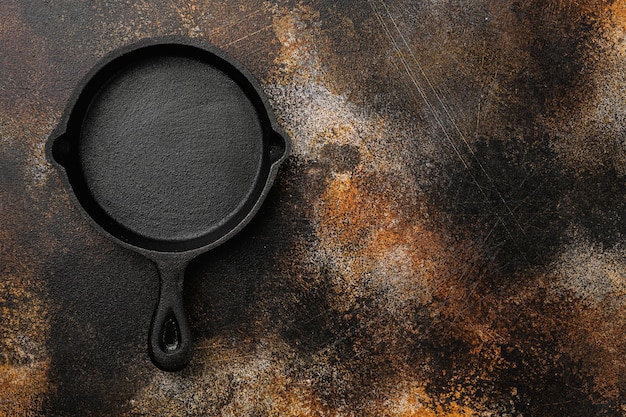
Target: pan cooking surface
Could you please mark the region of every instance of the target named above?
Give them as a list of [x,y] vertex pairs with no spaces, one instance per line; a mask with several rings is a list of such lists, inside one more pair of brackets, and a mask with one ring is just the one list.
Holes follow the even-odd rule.
[[118,70],[94,96],[82,122],[79,141],[80,166],[86,183],[94,199],[113,220],[141,236],[154,240],[181,241],[197,238],[219,228],[240,211],[253,192],[261,174],[263,155],[263,133],[260,120],[254,106],[237,83],[217,68],[193,57],[156,55],[143,58]]

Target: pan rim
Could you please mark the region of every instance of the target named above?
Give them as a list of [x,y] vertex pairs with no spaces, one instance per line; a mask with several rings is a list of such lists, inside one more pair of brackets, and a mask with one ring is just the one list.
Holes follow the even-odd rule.
[[[46,152],[49,160],[57,167],[73,201],[93,225],[115,241],[153,258],[160,254],[187,254],[192,256],[220,245],[242,229],[256,213],[264,200],[275,177],[279,166],[289,154],[291,143],[285,132],[279,127],[261,87],[251,74],[236,61],[211,45],[195,39],[168,36],[143,40],[115,51],[99,61],[76,88],[66,107],[60,123],[47,141]],[[253,105],[262,129],[262,161],[251,194],[241,200],[245,203],[231,218],[217,228],[192,239],[159,239],[145,236],[122,225],[105,212],[95,200],[89,201],[90,193],[86,184],[80,184],[81,174],[77,168],[55,156],[55,150],[61,142],[70,142],[68,146],[73,149],[67,159],[75,157],[76,143],[81,120],[85,113],[84,102],[94,97],[93,90],[101,87],[113,74],[116,67],[123,68],[129,63],[133,64],[141,54],[156,54],[160,56],[173,55],[194,57],[203,56],[202,61],[223,72],[241,88]],[[282,151],[277,157],[274,149],[277,145]],[[77,167],[81,164],[74,162]]]

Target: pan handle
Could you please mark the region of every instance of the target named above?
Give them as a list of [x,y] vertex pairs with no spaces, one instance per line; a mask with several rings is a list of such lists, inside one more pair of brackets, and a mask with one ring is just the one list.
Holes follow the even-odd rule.
[[183,302],[183,283],[186,266],[186,262],[157,262],[160,278],[160,286],[159,299],[152,320],[149,336],[149,350],[153,363],[159,368],[165,371],[178,371],[184,368],[190,361],[193,353],[193,344],[189,325]]

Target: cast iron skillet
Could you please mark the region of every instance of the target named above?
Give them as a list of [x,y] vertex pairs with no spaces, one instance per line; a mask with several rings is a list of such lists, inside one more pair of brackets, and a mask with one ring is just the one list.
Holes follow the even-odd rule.
[[238,64],[211,46],[187,39],[167,38],[144,41],[117,51],[97,65],[79,86],[71,99],[59,125],[48,142],[47,155],[58,169],[75,202],[87,218],[102,232],[120,244],[147,257],[156,263],[160,274],[160,295],[152,320],[148,344],[151,357],[156,366],[167,371],[181,370],[192,357],[192,339],[182,300],[182,292],[185,268],[191,259],[221,244],[241,230],[258,210],[272,183],[280,164],[289,154],[290,140],[278,126],[260,89],[249,73]]

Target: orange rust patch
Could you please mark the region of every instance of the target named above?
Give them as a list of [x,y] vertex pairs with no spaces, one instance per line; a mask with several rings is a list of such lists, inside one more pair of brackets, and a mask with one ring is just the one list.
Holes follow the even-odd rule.
[[[32,221],[40,212],[41,208],[32,204],[28,194],[31,190],[28,176],[25,186],[26,190],[22,190],[20,174],[16,172],[16,183],[7,183],[5,187],[0,189],[0,283],[0,327],[2,334],[0,341],[0,409],[0,415],[38,415],[46,395],[53,389],[48,379],[48,371],[51,359],[46,345],[50,334],[49,309],[44,283],[40,278],[41,259],[47,255],[54,245],[54,240],[36,239],[41,224]],[[20,165],[9,164],[7,170]]]
[[[389,401],[379,408],[394,416],[467,416],[478,415],[474,410],[458,404],[480,405],[481,398],[475,393],[476,379],[487,380],[498,370],[506,366],[500,345],[508,340],[507,323],[499,321],[498,310],[503,309],[511,300],[501,300],[497,295],[485,294],[480,286],[480,276],[488,272],[484,270],[484,254],[479,245],[465,238],[451,236],[447,230],[432,230],[426,201],[413,200],[398,181],[378,174],[367,174],[358,169],[354,173],[336,174],[331,178],[317,205],[319,252],[338,275],[332,283],[337,290],[330,303],[338,311],[361,311],[358,299],[369,296],[376,297],[381,310],[376,312],[377,318],[356,316],[371,323],[367,327],[371,338],[387,345],[387,358],[401,366],[404,349],[402,340],[397,340],[400,327],[389,325],[384,318],[388,314],[403,322],[412,334],[419,325],[408,319],[418,305],[427,306],[436,322],[447,323],[445,337],[465,342],[469,350],[466,354],[481,365],[465,374],[450,387],[440,387],[444,392],[435,400],[449,405],[432,406],[433,402],[415,402],[416,395],[410,393]],[[430,378],[413,370],[411,378]],[[359,349],[360,341],[355,341],[355,349]],[[394,414],[389,410],[401,410]]]
[[428,395],[423,388],[416,386],[403,386],[411,383],[407,381],[402,381],[402,387],[397,389],[384,401],[376,407],[379,411],[381,416],[390,417],[470,417],[484,415],[484,407],[473,408],[459,404],[455,399],[443,402],[435,400]]
[[608,24],[611,24],[619,29],[626,30],[626,2],[623,0],[617,0],[612,3],[608,8],[608,18],[604,21]]
[[[410,202],[402,192],[402,186],[388,179],[360,173],[353,174],[338,174],[330,182],[318,205],[320,250],[335,262],[344,279],[348,281],[361,281],[373,273],[377,265],[393,261],[399,269],[404,267],[408,270],[405,278],[418,277],[422,281],[416,284],[418,288],[429,287],[441,255],[443,247],[440,237],[423,226],[425,208]],[[399,249],[402,256],[398,259],[390,259],[392,254]],[[410,285],[403,285],[406,291],[416,290]]]
[[26,415],[36,415],[41,408],[45,395],[50,390],[50,385],[47,379],[48,362],[20,366],[0,365],[0,411],[0,415],[5,416]]
[[301,82],[319,81],[324,74],[316,49],[313,37],[315,32],[310,29],[309,24],[312,20],[319,19],[319,13],[307,6],[302,6],[290,11],[274,9],[273,30],[281,45],[280,53],[276,58],[274,63],[280,70],[280,78],[274,78],[273,82],[289,83],[294,81]]
[[45,396],[51,389],[47,374],[50,360],[45,349],[45,345],[49,331],[49,325],[46,307],[43,301],[33,289],[37,287],[33,282],[31,272],[27,269],[21,268],[11,274],[3,273],[0,282],[0,326],[3,330],[3,336],[0,342],[0,387],[0,415],[28,415],[40,410]]

